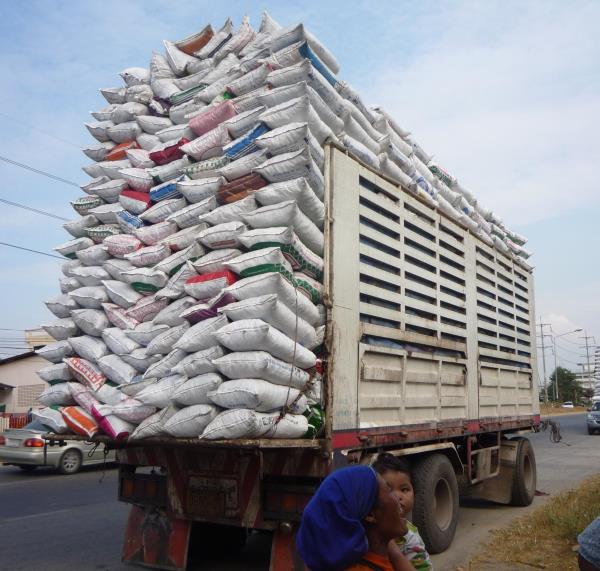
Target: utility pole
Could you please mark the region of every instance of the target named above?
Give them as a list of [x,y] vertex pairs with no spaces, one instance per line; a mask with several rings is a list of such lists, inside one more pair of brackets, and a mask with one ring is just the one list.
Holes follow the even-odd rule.
[[542,323],[542,319],[540,316],[540,322],[539,324],[541,336],[542,362],[543,365],[544,401],[546,405],[548,402],[548,392],[546,371],[545,350],[545,344],[544,327],[551,324],[546,324]]
[[589,350],[590,349],[589,340],[592,339],[594,340],[594,345],[591,346],[594,347],[595,343],[595,339],[593,336],[589,336],[587,335],[587,331],[584,331],[585,335],[580,337],[581,338],[585,340],[586,355],[587,375],[588,382],[591,378],[591,368]]

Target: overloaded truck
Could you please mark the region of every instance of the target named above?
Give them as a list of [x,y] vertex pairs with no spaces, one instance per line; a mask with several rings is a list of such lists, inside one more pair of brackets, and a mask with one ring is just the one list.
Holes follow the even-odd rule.
[[[294,537],[303,509],[322,479],[334,469],[356,463],[369,464],[381,450],[408,458],[414,471],[415,505],[412,516],[430,552],[439,553],[451,544],[457,525],[460,493],[520,507],[531,503],[536,489],[536,466],[533,448],[524,435],[537,429],[540,423],[537,387],[533,277],[529,269],[401,185],[378,173],[335,144],[325,145],[324,302],[326,306],[325,351],[316,369],[323,379],[324,426],[310,438],[213,440],[159,436],[137,441],[115,441],[104,435],[91,438],[117,450],[119,462],[119,500],[132,505],[123,546],[123,560],[166,569],[186,569],[190,541],[207,545],[222,544],[227,551],[245,540],[248,530],[267,530],[273,532],[271,570],[304,569],[294,549]],[[69,435],[48,435],[48,445],[60,446]]]

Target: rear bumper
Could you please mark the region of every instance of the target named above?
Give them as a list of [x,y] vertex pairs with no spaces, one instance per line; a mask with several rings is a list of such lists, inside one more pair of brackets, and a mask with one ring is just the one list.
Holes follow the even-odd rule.
[[49,451],[45,457],[43,448],[39,449],[32,449],[28,450],[23,448],[12,448],[4,446],[0,448],[0,463],[15,465],[21,465],[51,466],[56,467],[58,464],[59,455],[54,454]]

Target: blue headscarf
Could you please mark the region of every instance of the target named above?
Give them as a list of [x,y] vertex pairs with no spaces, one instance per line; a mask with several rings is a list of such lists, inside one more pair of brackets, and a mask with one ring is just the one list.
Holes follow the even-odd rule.
[[378,482],[376,474],[371,467],[361,466],[353,466],[333,472],[324,480],[304,510],[301,525],[296,538],[297,549],[304,562],[313,571],[335,571],[356,563],[368,550],[368,542],[362,521],[374,507],[378,493]]

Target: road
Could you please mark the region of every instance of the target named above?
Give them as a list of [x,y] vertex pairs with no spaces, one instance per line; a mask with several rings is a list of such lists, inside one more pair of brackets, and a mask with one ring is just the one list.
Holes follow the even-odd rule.
[[[117,470],[112,468],[103,473],[101,469],[89,468],[74,476],[60,476],[48,470],[39,470],[28,475],[13,467],[0,467],[0,529],[1,545],[0,570],[55,571],[70,569],[81,571],[131,571],[133,567],[120,564],[120,550],[128,507],[116,501],[117,485]],[[600,436],[588,436],[585,427],[585,415],[560,416],[561,427],[566,444],[551,444],[546,434],[532,435],[538,466],[538,489],[550,494],[573,485],[592,474],[600,472]],[[461,507],[459,527],[456,540],[450,550],[434,557],[436,571],[450,571],[467,560],[477,549],[478,544],[486,539],[490,529],[507,525],[515,516],[527,513],[531,508],[516,508],[480,503],[472,503]],[[218,571],[267,571],[269,538],[265,536],[252,537],[250,548],[240,557],[207,562],[200,567],[193,564],[192,569]],[[534,507],[544,501],[545,497],[536,497]]]

